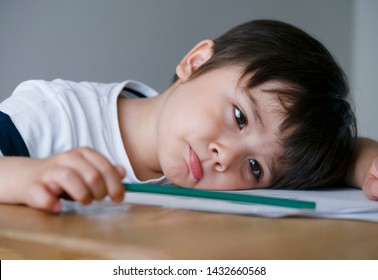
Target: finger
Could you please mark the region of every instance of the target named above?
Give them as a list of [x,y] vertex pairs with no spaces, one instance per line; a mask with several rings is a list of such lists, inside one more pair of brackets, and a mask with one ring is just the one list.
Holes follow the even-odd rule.
[[123,172],[120,168],[113,165],[105,157],[94,151],[86,148],[83,152],[83,156],[96,167],[99,172],[101,173],[106,185],[107,190],[110,196],[113,201],[118,202],[122,201],[124,196],[124,189],[121,183]]
[[47,186],[47,185],[42,182],[34,182],[28,189],[27,195],[26,204],[34,208],[44,210],[55,213],[60,211],[61,207],[61,204],[59,198],[52,193]]
[[79,174],[73,169],[68,167],[62,166],[55,166],[49,170],[46,175],[42,177],[41,181],[42,181],[47,185],[54,186],[58,186],[62,191],[62,193],[65,192],[73,199],[85,205],[90,203],[94,199],[91,192],[88,188],[83,180]]
[[61,160],[61,164],[76,171],[76,173],[80,175],[86,186],[90,191],[94,199],[100,200],[104,198],[107,194],[106,183],[101,172],[94,166],[92,162],[88,161],[81,153],[78,153],[73,155],[68,156]]
[[69,194],[62,189],[59,185],[53,182],[50,182],[47,186],[50,191],[54,194],[54,196],[62,199],[62,198],[66,200],[73,200],[73,198],[69,196]]

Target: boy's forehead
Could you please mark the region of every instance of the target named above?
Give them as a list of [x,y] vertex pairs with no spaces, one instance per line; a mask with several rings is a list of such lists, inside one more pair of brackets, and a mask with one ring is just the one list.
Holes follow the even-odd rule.
[[286,91],[292,89],[292,85],[288,82],[277,80],[272,79],[259,83],[255,86],[250,86],[250,84],[255,84],[254,78],[253,74],[247,74],[240,72],[239,78],[237,82],[237,87],[242,88],[246,90],[254,90],[258,89],[262,91],[271,92],[275,92],[277,93],[281,91]]
[[239,82],[237,87],[239,92],[247,95],[250,102],[260,110],[264,110],[270,112],[279,113],[285,115],[286,113],[285,107],[288,105],[283,103],[283,99],[285,99],[280,96],[280,92],[286,91],[289,87],[287,85],[281,82],[277,81],[269,81],[261,84],[255,87],[249,88],[244,84]]

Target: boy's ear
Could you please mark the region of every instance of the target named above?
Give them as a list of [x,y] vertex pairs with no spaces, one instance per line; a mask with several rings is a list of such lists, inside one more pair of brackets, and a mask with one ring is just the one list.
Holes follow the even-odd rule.
[[213,50],[212,48],[215,43],[211,40],[203,40],[196,45],[182,60],[176,67],[176,73],[180,80],[185,81],[189,78],[194,71],[202,65],[210,58],[211,58],[213,54]]

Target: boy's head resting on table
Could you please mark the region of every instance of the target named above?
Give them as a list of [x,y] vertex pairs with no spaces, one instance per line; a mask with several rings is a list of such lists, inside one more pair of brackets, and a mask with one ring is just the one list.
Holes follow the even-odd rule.
[[[24,204],[37,208],[55,212],[61,209],[60,197],[68,197],[85,204],[110,196],[113,201],[122,201],[124,197],[124,183],[174,184],[182,187],[221,190],[268,188],[307,188],[333,185],[345,180],[362,188],[369,198],[377,199],[376,189],[378,144],[358,141],[358,149],[355,148],[356,134],[355,118],[348,102],[349,92],[344,73],[324,46],[304,32],[288,24],[275,21],[259,20],[239,25],[213,41],[205,40],[197,44],[176,67],[176,74],[171,85],[161,95],[142,83],[134,81],[107,84],[87,82],[78,83],[59,79],[49,82],[40,80],[28,81],[17,87],[11,97],[0,104],[1,131],[0,152],[0,203]],[[346,176],[350,167],[351,176]]]
[[345,75],[332,56],[322,44],[296,27],[276,21],[258,20],[239,25],[213,41],[205,40],[196,45],[183,59],[176,68],[176,74],[170,87],[163,93],[166,97],[158,120],[156,150],[162,173],[174,184],[187,187],[224,190],[274,187],[279,188],[305,188],[325,186],[341,182],[345,177],[354,149],[356,133],[355,117],[348,102],[349,93]]

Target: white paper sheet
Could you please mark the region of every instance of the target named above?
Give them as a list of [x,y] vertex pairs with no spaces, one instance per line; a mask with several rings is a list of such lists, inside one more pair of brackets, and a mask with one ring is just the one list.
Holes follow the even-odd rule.
[[239,191],[235,193],[259,195],[270,197],[289,198],[316,202],[316,210],[307,210],[291,208],[223,201],[210,199],[206,199],[155,194],[139,193],[127,193],[123,204],[114,204],[107,200],[103,202],[95,203],[89,206],[82,206],[74,202],[63,201],[63,212],[75,212],[100,215],[105,215],[111,211],[127,211],[128,205],[135,204],[152,205],[180,209],[212,212],[234,214],[253,215],[278,218],[279,217],[293,216],[325,218],[348,219],[362,220],[378,222],[378,201],[372,201],[367,199],[362,191],[358,189],[348,188],[336,188],[334,189],[305,191],[293,190],[272,190],[268,189],[260,190]]

